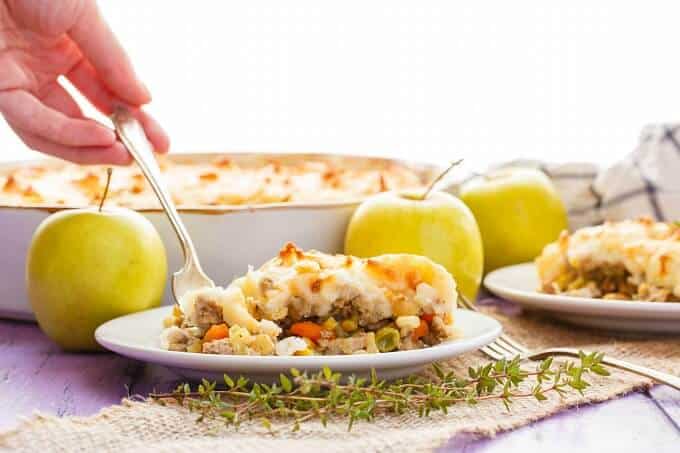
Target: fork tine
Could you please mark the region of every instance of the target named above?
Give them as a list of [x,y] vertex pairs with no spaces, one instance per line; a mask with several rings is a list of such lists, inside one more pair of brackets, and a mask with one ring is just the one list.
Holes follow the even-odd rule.
[[474,305],[467,297],[462,294],[458,293],[458,300],[459,304],[463,306],[465,308],[472,311],[479,311]]
[[494,341],[486,346],[502,356],[502,358],[504,358],[508,359],[514,357],[514,354],[513,354],[501,346],[499,345]]
[[492,349],[487,346],[485,346],[481,348],[482,349],[480,350],[488,356],[495,360],[500,360],[504,358],[505,357],[501,354]]
[[502,340],[519,352],[517,353],[522,354],[528,354],[530,351],[519,343],[506,334],[503,334],[499,336],[499,340]]
[[514,356],[521,355],[522,355],[522,351],[519,350],[514,347],[499,336],[495,341],[496,344],[504,349]]

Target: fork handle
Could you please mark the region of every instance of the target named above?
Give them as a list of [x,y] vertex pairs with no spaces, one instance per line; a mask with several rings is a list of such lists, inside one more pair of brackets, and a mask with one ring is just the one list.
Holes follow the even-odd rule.
[[648,377],[660,383],[666,384],[680,391],[680,377],[679,377],[643,366],[634,364],[623,360],[607,357],[606,354],[602,360],[603,364],[634,373],[643,376]]
[[[634,364],[626,361],[606,356],[605,354],[601,362],[603,364],[639,375],[650,378],[659,383],[665,384],[680,391],[680,377],[679,377],[643,366]],[[579,351],[574,349],[558,348],[546,350],[536,354],[531,354],[529,358],[539,360],[551,356],[564,356],[579,357]]]
[[156,195],[162,206],[182,246],[183,253],[185,260],[184,268],[194,265],[200,267],[194,245],[177,211],[170,194],[162,183],[162,176],[151,145],[147,139],[145,133],[137,119],[133,116],[129,109],[122,107],[118,107],[111,117],[119,137],[142,171]]

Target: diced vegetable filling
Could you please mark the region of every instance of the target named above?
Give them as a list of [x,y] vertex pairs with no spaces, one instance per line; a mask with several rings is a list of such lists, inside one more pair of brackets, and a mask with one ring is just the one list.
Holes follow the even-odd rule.
[[314,317],[295,322],[288,320],[273,325],[269,333],[251,334],[248,330],[237,325],[229,327],[216,312],[209,301],[198,299],[196,303],[199,326],[189,326],[179,308],[175,307],[171,316],[165,320],[164,340],[168,350],[179,351],[200,352],[213,354],[282,355],[350,354],[371,353],[416,349],[437,344],[451,336],[448,326],[452,320],[429,313],[424,313],[420,316],[413,315],[394,317],[368,325],[361,325],[358,312],[345,310],[343,319],[341,311],[324,318]]

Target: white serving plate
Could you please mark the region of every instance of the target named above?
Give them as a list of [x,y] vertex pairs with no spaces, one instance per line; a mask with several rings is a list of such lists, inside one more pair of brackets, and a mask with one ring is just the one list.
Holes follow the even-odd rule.
[[[286,242],[291,241],[305,249],[315,249],[328,253],[342,253],[345,231],[351,216],[362,199],[334,201],[277,203],[251,206],[245,205],[232,206],[180,207],[179,212],[194,242],[204,270],[218,284],[225,285],[246,272],[248,265],[259,266],[275,255]],[[25,285],[25,258],[33,232],[40,223],[53,212],[66,208],[62,206],[0,206],[0,268],[4,272],[0,281],[0,317],[33,320],[34,316],[27,300]],[[200,154],[179,154],[169,154],[169,160],[198,162],[213,161],[218,157],[226,157],[241,165],[252,165],[274,159],[286,162],[310,160],[340,160],[347,165],[361,166],[368,161],[397,162],[417,172],[427,182],[439,171],[437,165],[422,163],[412,163],[372,157],[311,154],[208,153]],[[183,265],[183,258],[176,236],[163,212],[158,208],[141,211],[159,231],[167,250],[169,271],[175,271]],[[24,162],[0,164],[0,170],[35,164],[36,160]],[[165,292],[165,304],[173,303],[169,283]],[[42,160],[41,164],[49,164],[50,160]]]
[[95,331],[95,338],[103,347],[127,357],[168,367],[187,379],[199,379],[222,380],[223,374],[242,375],[258,381],[268,381],[277,379],[280,373],[286,373],[292,368],[315,372],[328,365],[332,370],[346,374],[367,375],[373,368],[382,379],[393,379],[417,372],[430,363],[451,358],[466,352],[478,349],[494,340],[502,331],[501,325],[494,319],[479,313],[459,309],[455,314],[456,323],[462,332],[462,338],[424,349],[376,354],[321,356],[254,356],[218,355],[169,351],[160,348],[159,339],[163,319],[170,314],[172,307],[162,307],[116,318],[103,324]]
[[487,289],[498,296],[515,302],[525,307],[544,311],[556,318],[573,324],[596,328],[626,332],[673,334],[680,334],[680,303],[666,303],[635,301],[620,301],[538,293],[539,280],[534,263],[525,263],[495,270],[485,277],[484,282]]

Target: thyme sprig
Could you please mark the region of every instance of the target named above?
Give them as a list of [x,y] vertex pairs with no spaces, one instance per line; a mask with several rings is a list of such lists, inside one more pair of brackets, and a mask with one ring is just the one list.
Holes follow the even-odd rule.
[[321,372],[310,374],[291,369],[289,375],[281,374],[277,383],[270,384],[254,383],[243,377],[236,379],[224,374],[224,385],[218,389],[217,383],[204,380],[196,388],[186,383],[179,385],[172,393],[153,393],[148,397],[159,404],[174,402],[198,414],[197,422],[206,419],[222,419],[228,425],[238,426],[245,421],[259,420],[271,433],[275,431],[273,420],[288,421],[283,425],[297,432],[303,422],[318,419],[325,427],[331,417],[346,419],[349,431],[357,421],[373,421],[376,417],[405,414],[409,410],[424,418],[436,410],[447,414],[451,406],[462,403],[472,405],[487,400],[501,400],[508,411],[514,399],[529,398],[544,402],[550,393],[562,396],[569,391],[583,392],[590,384],[584,378],[591,373],[603,376],[610,375],[601,363],[604,354],[580,352],[579,363],[567,361],[556,364],[551,357],[542,361],[531,371],[522,368],[520,358],[492,362],[482,366],[469,368],[467,376],[459,376],[438,364],[432,364],[433,377],[412,376],[392,382],[380,380],[373,370],[368,379],[354,376],[344,377],[326,367]]

